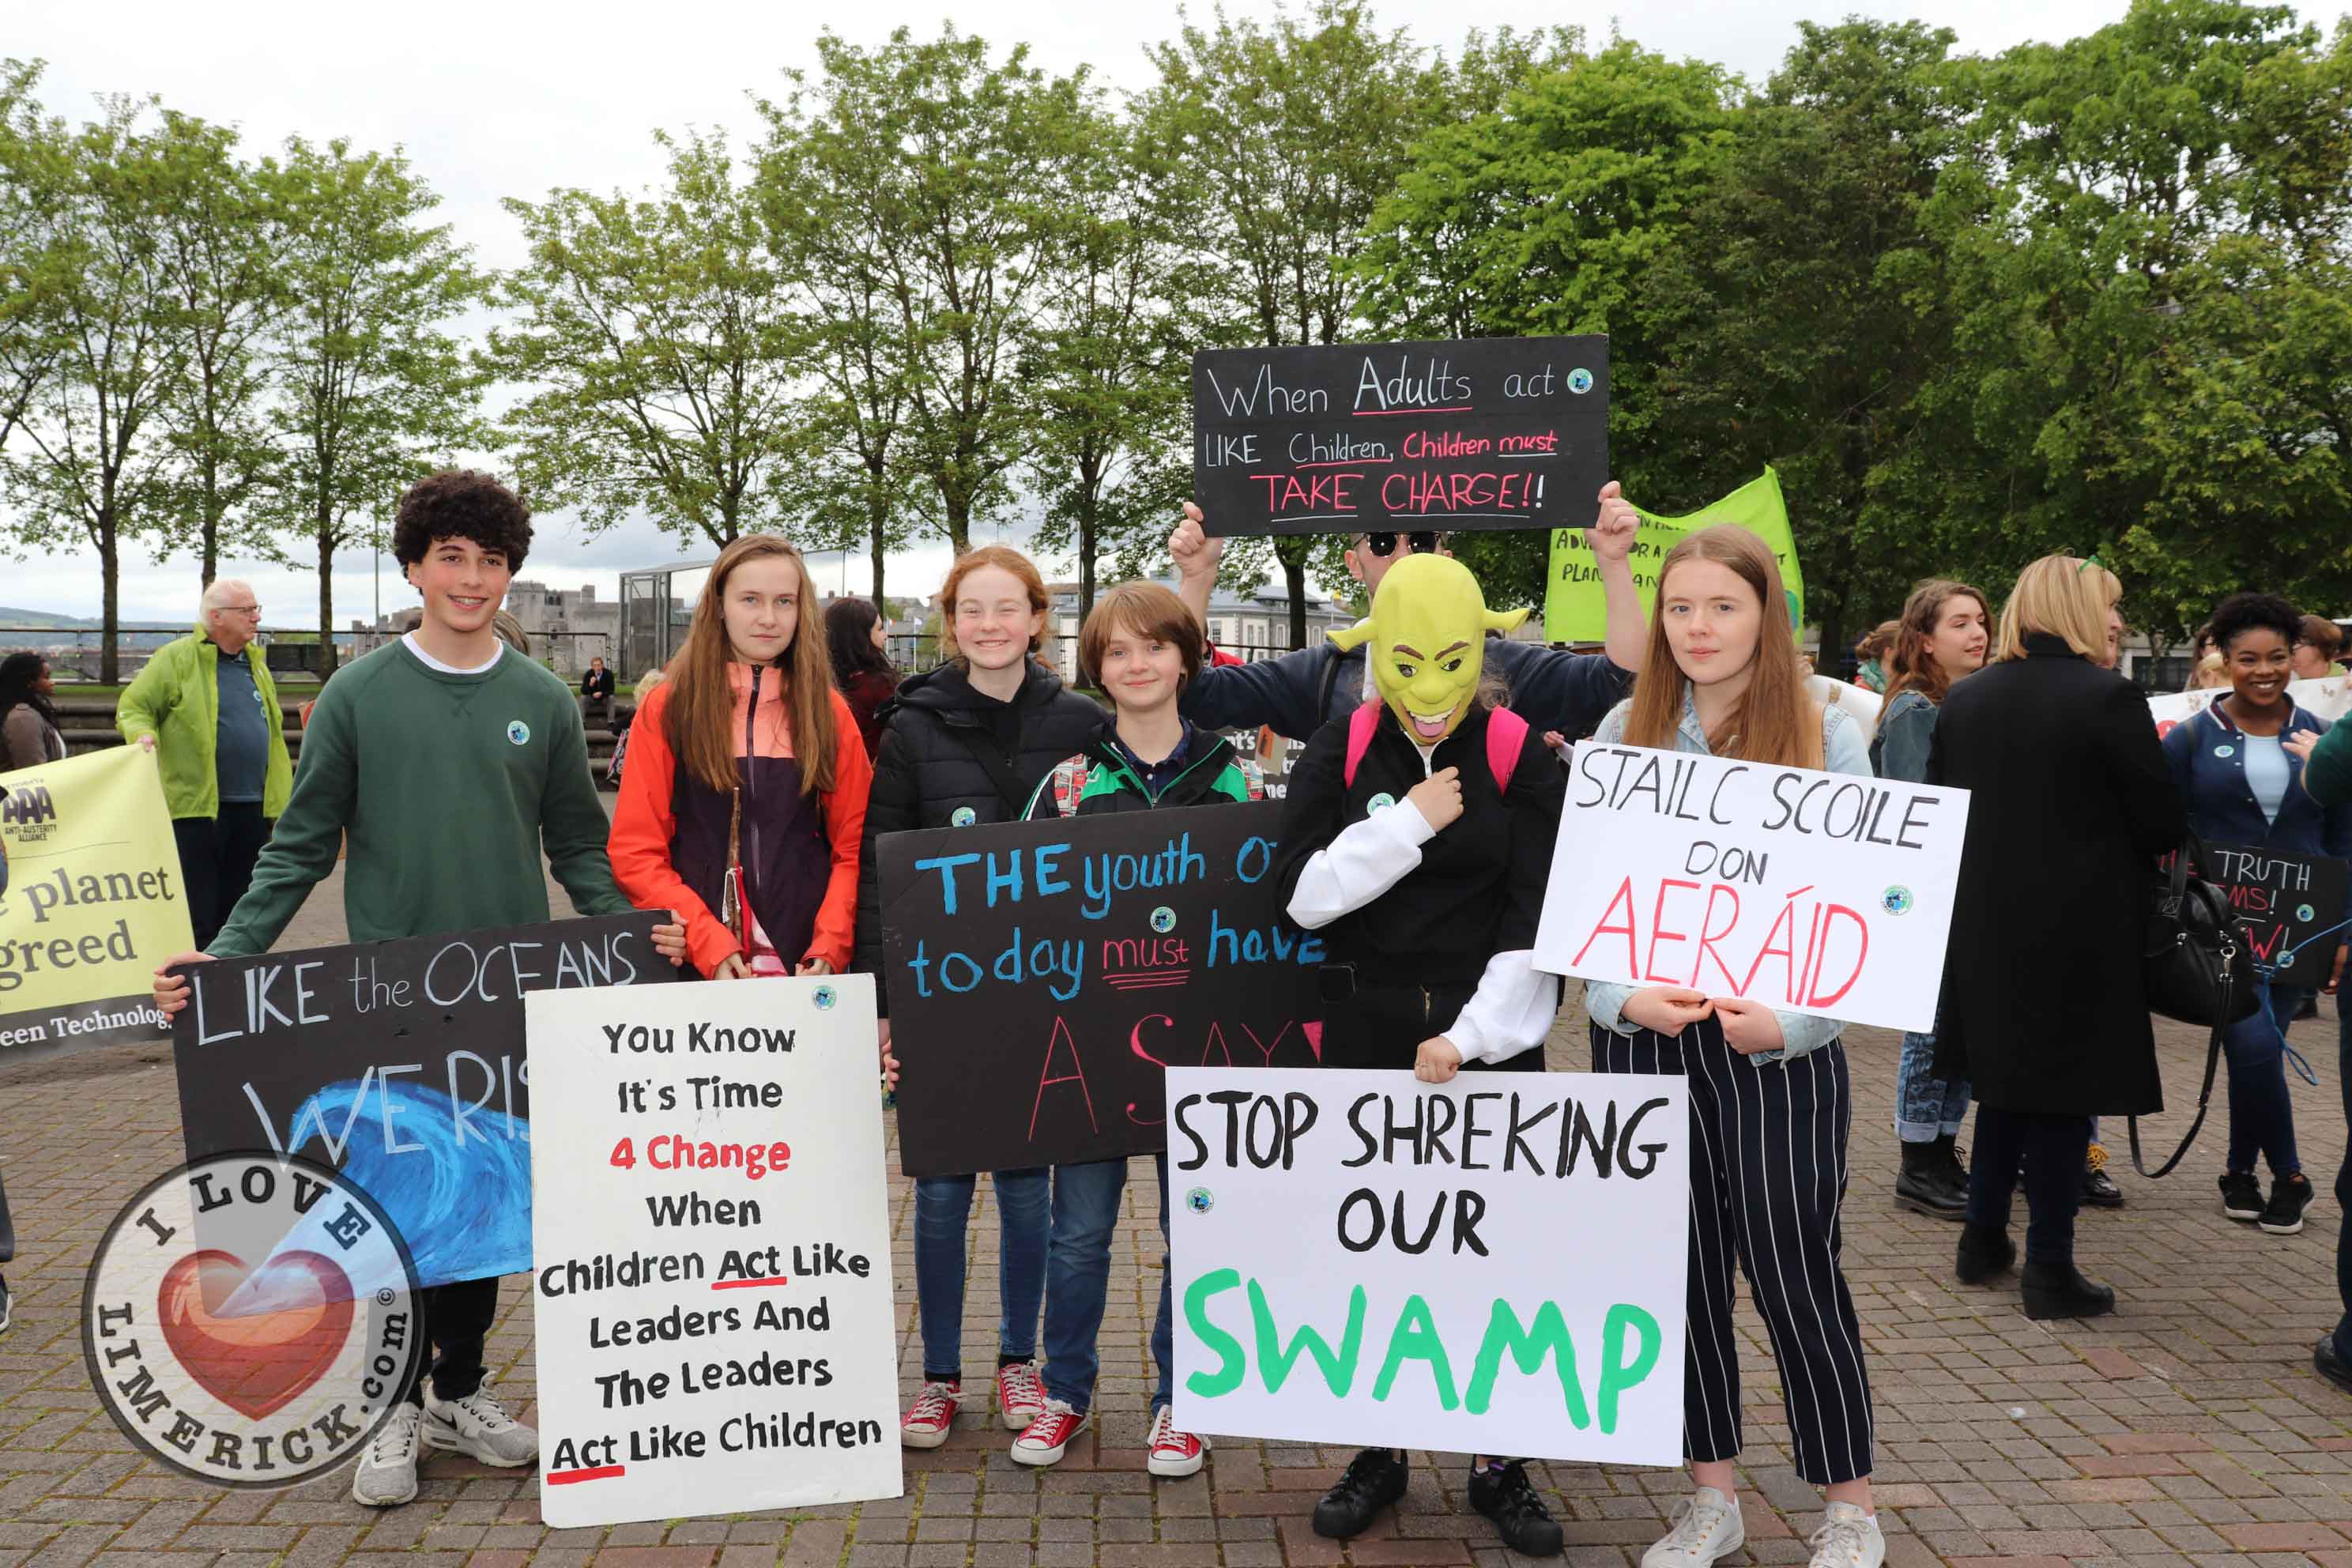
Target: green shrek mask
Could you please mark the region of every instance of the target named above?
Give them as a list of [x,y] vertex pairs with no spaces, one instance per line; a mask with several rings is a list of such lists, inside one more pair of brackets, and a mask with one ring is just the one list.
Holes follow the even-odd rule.
[[1489,632],[1507,634],[1523,621],[1528,611],[1487,611],[1475,578],[1468,569],[1447,556],[1414,553],[1389,567],[1373,598],[1370,618],[1328,636],[1342,650],[1366,644],[1374,685],[1409,737],[1423,746],[1433,745],[1454,731],[1475,701],[1483,668],[1485,640]]

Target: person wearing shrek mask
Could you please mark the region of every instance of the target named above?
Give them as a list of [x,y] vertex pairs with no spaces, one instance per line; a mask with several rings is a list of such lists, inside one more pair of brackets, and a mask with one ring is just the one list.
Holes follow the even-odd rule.
[[[1469,570],[1447,557],[1417,554],[1393,563],[1373,595],[1370,619],[1331,637],[1342,648],[1365,647],[1378,699],[1315,732],[1291,770],[1275,868],[1290,919],[1323,938],[1321,1064],[1330,1067],[1412,1069],[1425,1082],[1447,1082],[1460,1068],[1538,1071],[1559,999],[1559,981],[1533,968],[1532,948],[1563,805],[1565,776],[1533,727],[1499,702],[1503,693],[1484,677],[1487,633],[1512,630],[1526,612],[1490,613]],[[1562,1534],[1517,1459],[1474,1458],[1467,1495],[1514,1551],[1543,1557],[1559,1552]],[[1317,1533],[1338,1540],[1356,1536],[1405,1493],[1409,1468],[1401,1450],[1363,1450],[1314,1510]]]

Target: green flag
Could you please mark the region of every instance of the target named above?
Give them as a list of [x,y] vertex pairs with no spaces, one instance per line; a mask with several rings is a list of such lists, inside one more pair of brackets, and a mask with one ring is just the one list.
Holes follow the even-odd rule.
[[[1803,625],[1803,583],[1777,471],[1768,465],[1760,477],[1697,512],[1675,519],[1639,511],[1643,521],[1630,559],[1636,588],[1646,616],[1654,600],[1659,568],[1666,552],[1686,533],[1700,526],[1731,522],[1755,532],[1773,550],[1789,595],[1792,625]],[[1545,636],[1551,642],[1600,642],[1605,637],[1605,605],[1597,563],[1580,528],[1553,531],[1545,610]]]

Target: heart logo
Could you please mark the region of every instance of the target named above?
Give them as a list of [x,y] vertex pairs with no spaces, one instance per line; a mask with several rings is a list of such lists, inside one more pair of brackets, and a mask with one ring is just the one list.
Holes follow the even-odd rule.
[[212,1310],[248,1280],[248,1269],[241,1259],[223,1250],[202,1250],[182,1257],[167,1272],[158,1291],[157,1312],[166,1342],[188,1374],[222,1402],[257,1421],[281,1407],[316,1383],[336,1361],[347,1341],[353,1312],[350,1279],[335,1260],[306,1250],[272,1258],[253,1279],[266,1300],[289,1303],[278,1310],[247,1316],[215,1317]]

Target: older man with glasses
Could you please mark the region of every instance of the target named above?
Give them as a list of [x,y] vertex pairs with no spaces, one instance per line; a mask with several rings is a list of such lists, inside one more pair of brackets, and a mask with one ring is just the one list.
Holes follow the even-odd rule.
[[208,945],[249,884],[255,863],[290,794],[291,773],[278,700],[257,641],[262,610],[249,584],[223,578],[205,590],[196,630],[159,648],[118,703],[120,732],[155,753],[174,826],[190,918],[198,949]]
[[[1559,731],[1571,741],[1588,734],[1623,695],[1643,658],[1647,627],[1628,559],[1638,530],[1639,516],[1613,481],[1600,491],[1596,520],[1586,534],[1598,563],[1605,600],[1605,655],[1578,655],[1533,643],[1501,640],[1489,645],[1486,666],[1510,689],[1512,708],[1538,729]],[[1276,733],[1303,742],[1325,722],[1344,717],[1372,696],[1363,648],[1343,651],[1320,639],[1312,646],[1261,662],[1203,668],[1181,698],[1184,717],[1207,729],[1269,727]],[[1181,597],[1203,626],[1223,540],[1204,533],[1200,508],[1187,501],[1184,520],[1171,537],[1170,552],[1179,572]],[[1344,558],[1349,574],[1363,584],[1368,602],[1391,563],[1412,553],[1445,553],[1445,534],[1427,531],[1372,531],[1355,536]]]

